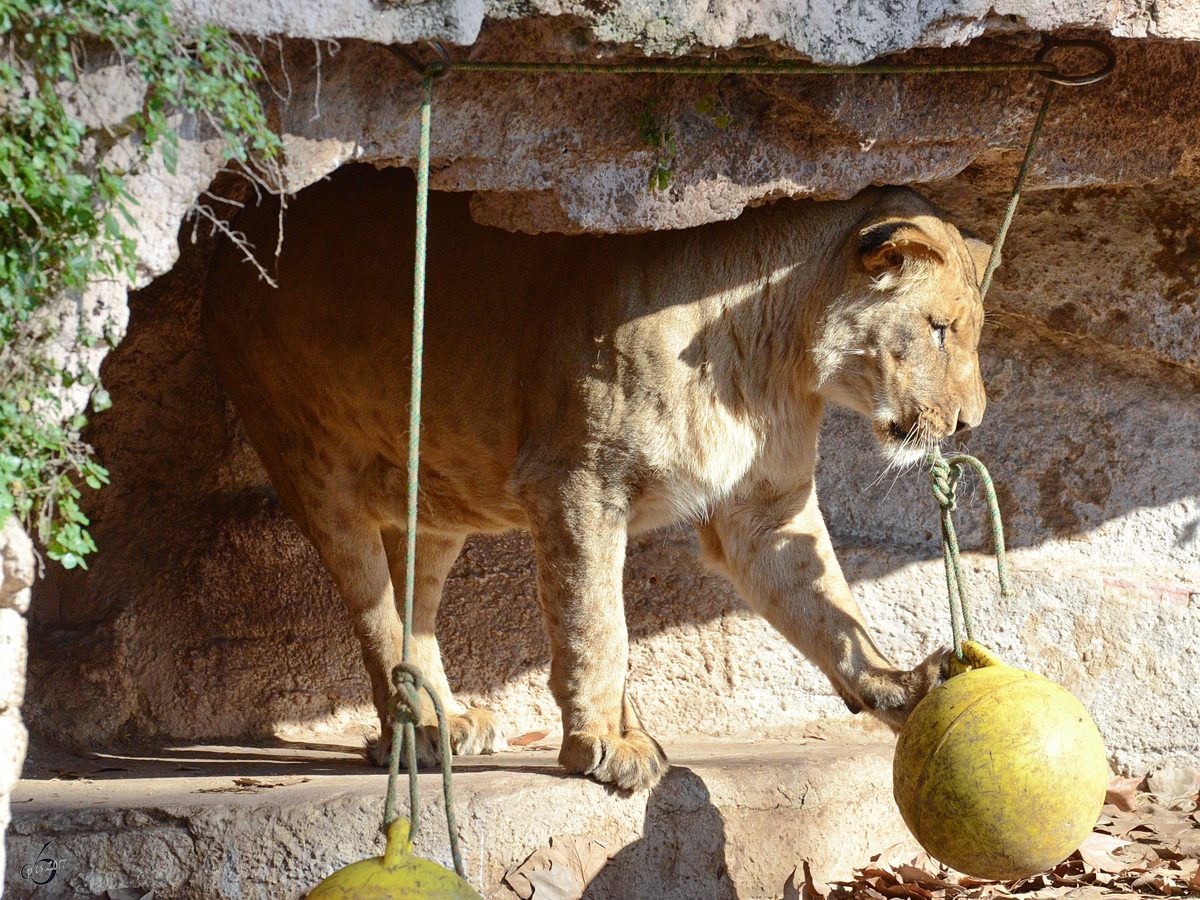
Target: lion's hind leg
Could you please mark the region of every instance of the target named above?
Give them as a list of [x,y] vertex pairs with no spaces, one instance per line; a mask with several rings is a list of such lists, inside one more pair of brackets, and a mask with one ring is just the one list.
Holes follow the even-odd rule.
[[[502,722],[493,711],[485,709],[467,709],[455,699],[447,680],[435,631],[437,612],[446,578],[463,545],[465,534],[417,533],[413,607],[412,660],[440,699],[447,717],[451,750],[454,755],[473,755],[488,754],[507,749]],[[402,615],[406,569],[406,545],[404,532],[399,529],[385,529],[383,534],[398,612]],[[417,730],[417,752],[419,765],[438,766],[440,758],[436,713],[428,699],[423,697],[421,722]],[[378,747],[375,759],[381,764],[386,761],[389,745]]]

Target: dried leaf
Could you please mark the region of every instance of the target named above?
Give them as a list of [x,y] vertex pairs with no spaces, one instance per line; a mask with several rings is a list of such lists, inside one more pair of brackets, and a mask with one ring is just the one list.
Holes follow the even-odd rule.
[[864,879],[869,879],[873,878],[889,886],[898,884],[899,880],[890,870],[876,866],[870,866],[860,871]]
[[1172,845],[1172,849],[1181,854],[1187,857],[1200,857],[1200,830],[1192,829],[1179,835]]
[[1172,806],[1182,802],[1190,801],[1194,802],[1200,787],[1200,767],[1186,766],[1161,769],[1146,777],[1148,790],[1167,806]]
[[1113,821],[1111,825],[1097,830],[1103,831],[1117,838],[1122,838],[1139,828],[1153,829],[1147,822],[1152,814],[1149,810],[1145,809],[1129,813],[1118,812],[1112,817]]
[[908,840],[891,845],[872,858],[872,862],[876,863],[881,867],[894,866],[902,864],[921,866],[930,860],[929,855],[913,840]]
[[1158,887],[1161,879],[1157,873],[1152,872],[1148,872],[1139,876],[1130,883],[1130,887],[1135,889],[1149,886]]
[[597,841],[589,835],[583,836],[554,836],[550,841],[552,849],[559,851],[563,855],[571,869],[576,875],[581,884],[585,887],[607,862],[610,856],[607,845]]
[[829,887],[822,882],[816,880],[812,874],[810,865],[807,860],[803,860],[802,863],[804,875],[804,883],[801,889],[801,900],[824,900],[829,892]]
[[572,890],[575,891],[568,900],[578,900],[588,884],[608,860],[610,855],[607,845],[589,836],[558,835],[550,838],[550,846],[537,849],[519,866],[506,873],[503,880],[523,900],[559,900]]
[[511,739],[507,742],[510,747],[524,747],[542,740],[552,733],[548,730],[529,732],[515,738]]
[[529,900],[532,896],[533,887],[526,875],[521,871],[519,866],[513,866],[506,873],[501,880],[513,890],[521,900]]
[[933,896],[930,892],[914,884],[902,884],[899,883],[891,885],[876,885],[877,889],[886,897],[893,898],[921,898],[921,900],[928,900]]
[[1116,777],[1111,780],[1106,790],[1105,803],[1113,805],[1123,811],[1131,811],[1137,808],[1138,785],[1143,781],[1140,777]]
[[794,868],[784,885],[782,900],[801,900],[801,895],[800,891],[795,884],[795,878],[798,870]]
[[551,860],[550,869],[526,872],[526,877],[532,886],[532,900],[582,900],[584,886],[578,881],[575,874],[568,866],[560,864],[555,860]]
[[905,864],[901,864],[896,867],[897,875],[903,882],[917,884],[928,889],[941,889],[955,887],[951,884],[931,874],[922,868]]
[[1086,863],[1101,871],[1113,873],[1118,873],[1126,869],[1126,863],[1112,856],[1112,851],[1128,845],[1131,842],[1096,832],[1091,832],[1077,850]]

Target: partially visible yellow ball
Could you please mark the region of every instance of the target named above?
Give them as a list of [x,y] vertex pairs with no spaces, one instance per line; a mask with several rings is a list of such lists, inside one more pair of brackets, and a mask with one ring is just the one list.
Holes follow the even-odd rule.
[[305,900],[482,900],[472,887],[456,874],[428,860],[412,856],[409,821],[397,817],[388,827],[385,856],[357,862],[335,872],[314,888]]
[[1103,805],[1109,772],[1101,735],[1086,710],[1069,691],[1039,675],[1005,665],[978,644],[966,642],[964,652],[968,665],[978,666],[948,679],[919,702],[899,736],[894,759],[894,797],[909,829],[930,855],[952,868],[977,878],[1012,880],[1047,871],[1071,854],[1094,827]]

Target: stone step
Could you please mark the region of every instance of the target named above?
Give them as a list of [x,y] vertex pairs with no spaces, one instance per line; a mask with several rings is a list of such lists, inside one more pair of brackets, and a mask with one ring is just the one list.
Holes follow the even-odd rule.
[[[908,835],[891,799],[891,737],[845,729],[826,738],[751,742],[717,740],[666,746],[673,765],[656,790],[630,795],[560,771],[554,750],[524,750],[456,761],[453,785],[468,877],[487,899],[516,897],[501,879],[555,835],[590,837],[604,844],[612,856],[586,890],[588,900],[647,898],[687,900],[777,898],[789,874],[806,859],[818,880],[834,880]],[[111,889],[154,890],[155,900],[296,900],[335,869],[382,852],[381,819],[387,776],[366,769],[350,747],[294,744],[268,747],[199,746],[81,756],[34,750],[13,796],[13,821],[7,836],[7,897],[102,896]],[[450,865],[439,774],[420,775],[422,822],[417,853]],[[54,879],[38,888],[21,872],[40,858],[55,861]],[[407,809],[404,781],[399,786],[401,809]]]

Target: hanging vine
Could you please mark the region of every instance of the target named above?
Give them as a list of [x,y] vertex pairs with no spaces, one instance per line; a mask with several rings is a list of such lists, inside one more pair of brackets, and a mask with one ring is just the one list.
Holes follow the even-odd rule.
[[[71,569],[95,548],[79,503],[82,483],[99,489],[109,478],[79,434],[87,420],[62,398],[75,384],[91,388],[91,409],[98,412],[111,404],[107,394],[77,353],[54,352],[55,337],[71,338],[86,348],[106,339],[80,317],[78,336],[59,335],[45,310],[53,300],[80,296],[87,286],[106,279],[132,283],[137,259],[127,179],[143,169],[157,152],[169,174],[175,172],[179,138],[172,123],[183,113],[224,138],[224,158],[242,163],[249,171],[278,155],[280,140],[269,128],[255,85],[262,75],[258,59],[227,32],[213,26],[183,27],[170,18],[170,0],[0,0],[0,525],[15,514],[43,545],[46,555]],[[141,108],[122,122],[104,127],[89,126],[77,108],[81,75],[114,65],[146,86]],[[109,153],[118,143],[132,153]]]

